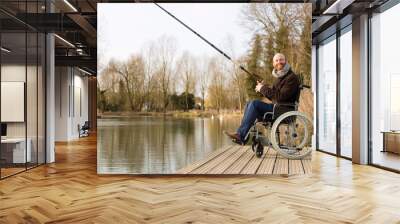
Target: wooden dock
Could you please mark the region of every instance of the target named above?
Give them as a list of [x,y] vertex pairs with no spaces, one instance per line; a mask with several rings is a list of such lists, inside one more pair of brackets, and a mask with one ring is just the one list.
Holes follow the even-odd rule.
[[301,160],[289,160],[283,157],[271,148],[265,147],[263,156],[260,158],[256,157],[250,146],[226,146],[209,154],[205,159],[196,162],[177,171],[176,174],[247,174],[252,175],[256,174],[265,175],[296,175],[311,174],[311,156],[308,157]]

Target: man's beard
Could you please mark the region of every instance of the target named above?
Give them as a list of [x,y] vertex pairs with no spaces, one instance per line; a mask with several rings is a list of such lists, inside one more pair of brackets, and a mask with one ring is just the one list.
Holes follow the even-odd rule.
[[277,64],[274,68],[278,71],[283,70],[283,69],[285,65],[286,64]]
[[[273,70],[272,73],[273,76],[277,78],[283,77],[290,69],[290,65],[286,63],[284,66],[282,66],[276,65]],[[280,67],[281,69],[278,68]]]

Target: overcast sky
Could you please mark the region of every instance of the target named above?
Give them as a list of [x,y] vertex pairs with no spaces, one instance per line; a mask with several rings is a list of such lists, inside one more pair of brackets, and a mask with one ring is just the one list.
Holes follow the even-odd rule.
[[[179,52],[186,50],[195,55],[214,55],[218,53],[206,43],[152,3],[98,3],[98,50],[101,63],[105,63],[111,58],[115,58],[123,60],[133,53],[139,53],[142,49],[149,41],[156,40],[163,35],[172,36],[176,38]],[[218,47],[230,54],[232,54],[225,43],[229,36],[233,37],[235,55],[241,55],[247,51],[252,34],[240,24],[241,11],[246,3],[221,3],[215,4],[193,3],[165,3],[160,5],[166,9]]]

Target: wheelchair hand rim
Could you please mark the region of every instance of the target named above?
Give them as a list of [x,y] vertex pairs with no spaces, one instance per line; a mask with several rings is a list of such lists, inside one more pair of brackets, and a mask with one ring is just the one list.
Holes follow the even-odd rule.
[[[283,114],[276,119],[271,129],[270,137],[270,141],[272,145],[273,148],[280,154],[286,158],[291,159],[299,159],[303,158],[307,156],[312,152],[312,148],[310,147],[306,147],[308,148],[304,153],[297,155],[295,155],[289,154],[279,147],[279,146],[276,141],[276,131],[280,123],[286,118],[290,116],[296,116],[296,118],[300,118],[306,124],[312,124],[311,120],[302,113],[298,111],[291,111]],[[307,137],[305,137],[302,142],[299,146],[303,146],[300,148],[303,148],[302,151],[304,151],[304,146],[307,142],[309,138],[309,133],[306,127],[305,129],[305,133],[303,134]]]

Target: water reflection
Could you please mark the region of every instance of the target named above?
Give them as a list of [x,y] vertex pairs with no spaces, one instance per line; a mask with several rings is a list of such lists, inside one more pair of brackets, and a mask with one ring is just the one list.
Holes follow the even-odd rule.
[[222,132],[223,129],[234,130],[238,127],[240,121],[240,117],[206,118],[185,118],[163,117],[133,117],[129,118],[116,118],[98,119],[98,143],[97,147],[98,153],[98,173],[132,174],[136,173],[151,174],[160,174],[173,173],[177,170],[205,157],[209,153],[225,145],[233,144]]

